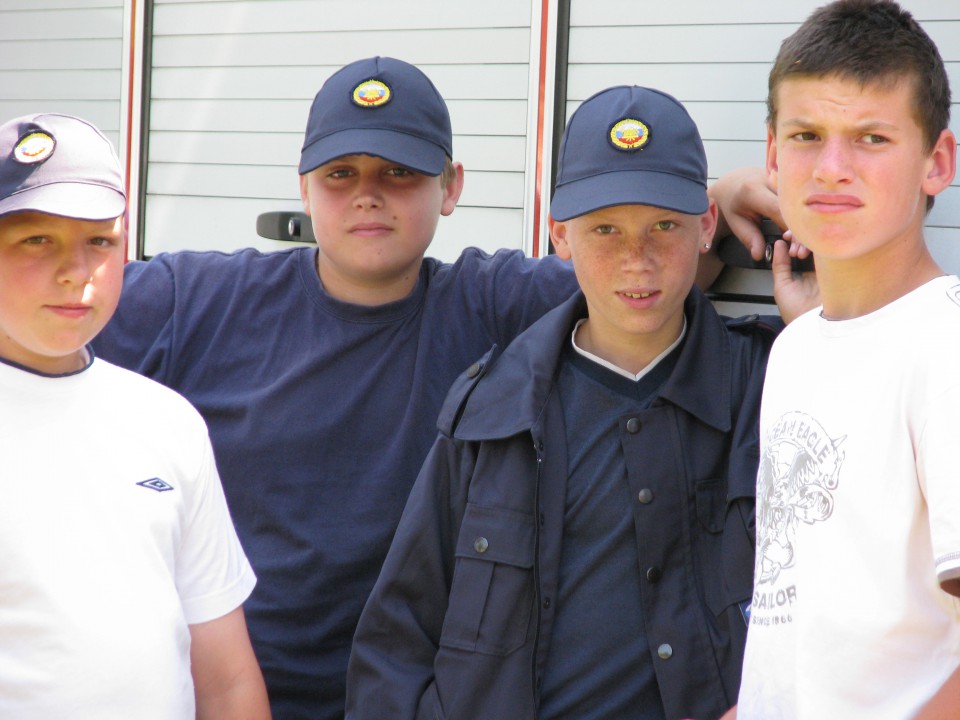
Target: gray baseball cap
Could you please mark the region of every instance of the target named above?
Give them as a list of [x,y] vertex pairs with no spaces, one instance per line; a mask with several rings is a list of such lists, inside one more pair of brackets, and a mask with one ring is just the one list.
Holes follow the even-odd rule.
[[84,220],[101,220],[114,218],[123,214],[126,206],[126,196],[119,160],[109,140],[93,125],[79,118],[60,114],[47,113],[18,117],[0,126],[0,215],[26,211],[35,211]]

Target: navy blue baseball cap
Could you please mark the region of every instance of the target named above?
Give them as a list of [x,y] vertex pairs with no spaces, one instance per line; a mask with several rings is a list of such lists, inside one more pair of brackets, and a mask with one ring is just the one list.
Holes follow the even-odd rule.
[[19,117],[0,125],[0,215],[32,211],[85,220],[103,220],[115,218],[123,214],[127,204],[119,160],[109,140],[93,125],[79,118],[60,114],[46,113]]
[[452,158],[452,134],[450,118],[446,104],[434,85],[419,69],[403,61],[386,57],[374,57],[353,62],[340,69],[325,82],[314,99],[309,115],[299,168],[301,176],[336,158],[352,154],[374,155],[429,175],[440,175],[447,158]]
[[550,210],[551,218],[562,221],[607,207],[632,204],[650,205],[689,214],[701,214],[708,209],[706,156],[697,126],[681,103],[671,96],[656,90],[635,86],[616,86],[598,92],[582,103],[569,120],[560,145],[557,180]]

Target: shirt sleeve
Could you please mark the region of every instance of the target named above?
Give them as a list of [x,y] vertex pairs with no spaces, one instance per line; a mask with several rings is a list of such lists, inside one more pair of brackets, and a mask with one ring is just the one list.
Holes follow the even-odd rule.
[[257,580],[241,546],[230,516],[213,457],[208,438],[204,443],[201,459],[191,494],[176,560],[176,583],[187,623],[194,624],[210,621],[228,613],[241,605],[251,593]]
[[960,413],[960,382],[953,381],[950,385],[938,389],[929,405],[919,439],[917,450],[917,462],[919,481],[926,500],[934,558],[938,579],[942,587],[951,594],[960,596]]
[[451,269],[452,275],[461,279],[461,286],[468,295],[465,299],[466,316],[475,318],[482,323],[489,336],[502,348],[547,312],[569,298],[579,287],[571,264],[553,255],[540,259],[530,258],[516,250],[501,250],[491,256],[475,248],[468,248]]
[[160,255],[149,261],[136,261],[128,263],[124,270],[124,283],[119,304],[111,320],[92,343],[96,355],[110,362],[166,384],[169,360],[173,355],[175,298],[176,292],[175,279],[169,255]]

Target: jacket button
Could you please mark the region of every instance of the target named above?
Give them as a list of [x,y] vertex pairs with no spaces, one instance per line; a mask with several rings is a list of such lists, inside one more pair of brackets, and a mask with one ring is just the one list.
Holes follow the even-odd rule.
[[661,659],[666,660],[672,658],[673,650],[671,645],[665,643],[660,645],[657,650],[658,655]]
[[627,431],[631,433],[635,433],[639,431],[641,426],[640,421],[636,418],[631,418],[626,422],[626,427]]
[[475,539],[474,544],[474,548],[477,553],[482,553],[486,552],[489,546],[488,540],[482,536]]
[[645,504],[650,504],[653,500],[653,492],[649,489],[645,488],[640,490],[638,494],[638,499],[640,503]]
[[483,367],[483,364],[479,362],[475,362],[466,370],[466,374],[468,378],[475,378],[479,374]]
[[652,583],[656,583],[660,580],[662,576],[662,572],[659,568],[654,566],[647,569],[646,574],[646,579]]
[[543,601],[543,607],[546,609],[550,608],[551,604],[551,600],[548,596]]

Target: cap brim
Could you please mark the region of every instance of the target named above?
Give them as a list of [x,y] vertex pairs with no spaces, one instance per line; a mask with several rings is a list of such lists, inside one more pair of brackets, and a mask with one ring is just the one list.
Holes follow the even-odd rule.
[[125,213],[126,203],[124,195],[111,188],[93,184],[67,182],[50,184],[32,188],[14,194],[0,201],[0,215],[31,211],[84,220],[104,220],[118,217]]
[[303,175],[330,161],[343,156],[357,154],[373,155],[428,175],[438,175],[442,172],[447,156],[443,148],[433,143],[395,130],[359,128],[337,132],[320,139],[303,149],[299,165],[299,173]]
[[550,207],[551,217],[557,221],[564,221],[594,211],[619,205],[648,205],[693,215],[705,213],[709,206],[705,186],[689,179],[670,174],[650,171],[626,171],[608,173],[570,182],[556,188]]

